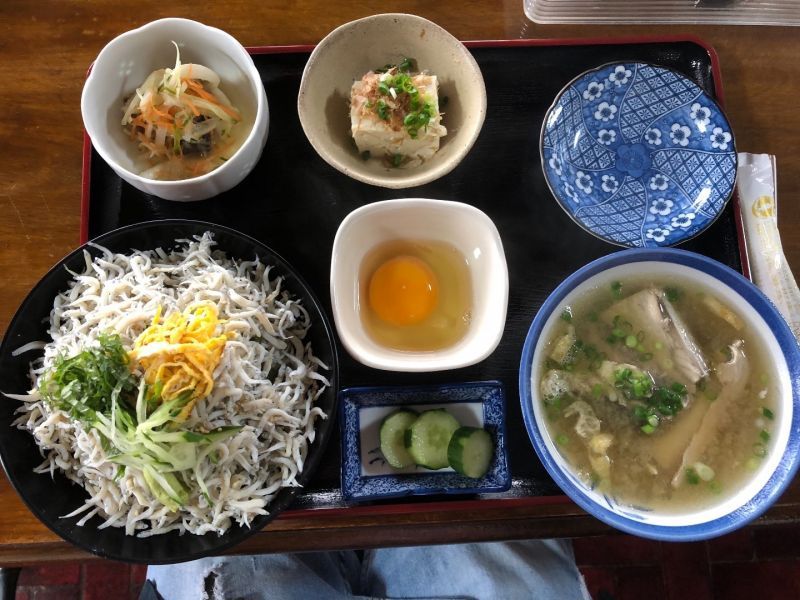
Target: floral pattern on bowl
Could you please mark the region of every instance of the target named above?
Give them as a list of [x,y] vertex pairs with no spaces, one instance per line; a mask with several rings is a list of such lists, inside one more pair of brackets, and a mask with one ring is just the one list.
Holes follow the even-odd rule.
[[692,81],[669,69],[642,63],[608,64],[580,75],[561,92],[545,116],[541,141],[542,165],[547,183],[562,208],[583,228],[600,238],[617,245],[638,247],[675,245],[696,236],[710,225],[724,208],[735,188],[736,154],[730,124],[714,100]]
[[[342,390],[339,394],[341,405],[342,460],[341,475],[342,494],[345,501],[353,502],[412,495],[447,494],[478,494],[507,491],[511,486],[511,477],[506,456],[505,431],[505,396],[502,384],[496,380],[431,386],[395,387],[359,387]],[[396,470],[385,462],[380,451],[379,430],[382,420],[398,408],[410,408],[419,411],[445,407],[462,425],[486,428],[494,440],[495,450],[488,472],[480,479],[466,477],[451,469],[431,470],[416,466]]]

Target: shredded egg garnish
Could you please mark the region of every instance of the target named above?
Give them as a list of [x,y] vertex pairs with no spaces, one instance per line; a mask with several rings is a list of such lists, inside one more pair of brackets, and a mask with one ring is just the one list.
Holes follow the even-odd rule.
[[228,335],[217,334],[220,323],[217,309],[212,303],[197,303],[188,307],[182,312],[175,312],[163,319],[159,307],[151,325],[140,334],[129,354],[132,369],[142,369],[147,385],[154,386],[160,381],[162,401],[170,401],[185,393],[190,393],[190,400],[182,410],[177,420],[182,421],[188,417],[196,401],[209,395],[214,385],[213,373],[221,358]]

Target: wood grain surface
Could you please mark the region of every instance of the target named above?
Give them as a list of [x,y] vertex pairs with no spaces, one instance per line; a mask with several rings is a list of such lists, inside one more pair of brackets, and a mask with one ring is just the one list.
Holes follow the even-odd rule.
[[[543,26],[532,23],[524,16],[522,0],[476,1],[408,1],[236,0],[202,3],[175,0],[167,4],[150,0],[5,0],[0,3],[0,235],[0,333],[4,333],[15,310],[29,290],[54,263],[78,245],[79,233],[83,132],[79,104],[85,72],[101,48],[116,35],[158,18],[176,16],[191,18],[226,30],[246,46],[316,43],[338,24],[379,12],[409,12],[434,20],[460,39],[587,38],[653,35],[693,35],[713,46],[718,53],[722,69],[726,111],[735,131],[739,150],[778,156],[779,214],[784,249],[791,266],[800,271],[800,96],[800,32],[797,28],[698,26]],[[567,501],[487,510],[442,508],[431,502],[426,510],[412,514],[371,514],[322,511],[286,514],[233,552],[268,552],[539,537],[592,535],[608,529]],[[0,566],[86,557],[49,531],[26,509],[4,477],[0,475]],[[796,480],[782,499],[757,522],[757,527],[800,519],[800,486]]]

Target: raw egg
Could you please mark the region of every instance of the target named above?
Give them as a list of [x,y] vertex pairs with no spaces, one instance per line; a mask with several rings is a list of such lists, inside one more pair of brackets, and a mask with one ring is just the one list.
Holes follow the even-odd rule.
[[414,256],[402,255],[388,260],[380,265],[373,274],[369,283],[369,305],[381,320],[396,326],[404,326],[419,323],[425,319],[432,313],[438,302],[438,281],[430,267],[422,260]]
[[366,331],[375,342],[394,349],[419,351],[440,349],[456,344],[466,333],[471,317],[472,291],[469,264],[463,254],[450,244],[438,241],[416,240],[390,240],[371,249],[362,262],[359,272],[359,311]]

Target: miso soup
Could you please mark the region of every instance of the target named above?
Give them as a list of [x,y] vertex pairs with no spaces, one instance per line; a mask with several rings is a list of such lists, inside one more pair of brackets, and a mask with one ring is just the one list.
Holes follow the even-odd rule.
[[674,514],[711,506],[737,491],[754,473],[770,451],[775,420],[778,384],[775,368],[744,320],[721,299],[692,281],[628,279],[595,290],[565,309],[545,349],[539,385],[551,439],[584,483],[629,505]]

